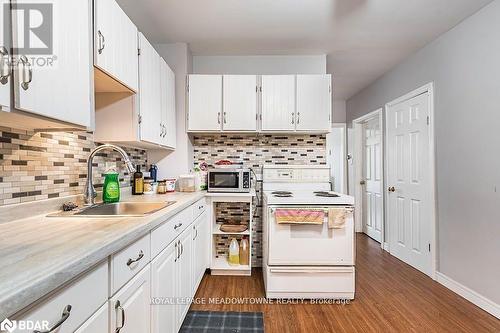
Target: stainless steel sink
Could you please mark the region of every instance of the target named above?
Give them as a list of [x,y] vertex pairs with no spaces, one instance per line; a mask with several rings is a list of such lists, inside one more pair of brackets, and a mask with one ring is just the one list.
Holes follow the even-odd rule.
[[123,202],[108,204],[98,204],[68,212],[60,212],[48,215],[50,217],[71,217],[69,216],[82,217],[140,217],[149,215],[154,213],[175,203],[175,201],[170,201],[166,202]]

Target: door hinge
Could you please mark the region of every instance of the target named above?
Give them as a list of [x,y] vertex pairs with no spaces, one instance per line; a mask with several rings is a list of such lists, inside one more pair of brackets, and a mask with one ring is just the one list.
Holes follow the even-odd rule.
[[331,93],[332,92],[331,85],[329,85],[329,93]]
[[138,115],[138,123],[141,124],[142,122],[142,115]]
[[256,86],[256,94],[258,91],[258,86]]
[[142,55],[141,54],[141,50],[142,49],[138,48],[138,56]]
[[431,245],[429,242],[428,247],[429,252],[431,252]]
[[427,125],[430,125],[430,118],[431,117],[427,116],[426,121],[427,121]]

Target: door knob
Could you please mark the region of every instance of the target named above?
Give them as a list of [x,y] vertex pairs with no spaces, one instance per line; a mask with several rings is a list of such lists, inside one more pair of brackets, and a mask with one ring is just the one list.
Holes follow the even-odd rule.
[[366,181],[365,180],[361,180],[360,183],[360,185],[365,185],[366,183]]
[[395,192],[395,190],[396,190],[394,186],[390,186],[388,189],[389,192]]

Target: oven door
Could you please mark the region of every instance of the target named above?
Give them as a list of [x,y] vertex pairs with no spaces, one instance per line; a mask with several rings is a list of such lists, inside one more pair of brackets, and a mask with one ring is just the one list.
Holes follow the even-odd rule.
[[210,171],[208,179],[208,192],[241,192],[241,181],[242,183],[241,174],[239,171],[219,171]]
[[[346,266],[350,265],[354,265],[354,227],[353,214],[349,213],[346,218],[345,226],[341,229],[329,229],[326,215],[324,223],[320,225],[280,224],[276,223],[275,218],[275,211],[277,207],[268,209],[268,264],[272,266],[294,265],[311,266],[338,265]],[[307,209],[307,207],[281,207],[280,205],[279,209]],[[314,207],[314,209],[323,208],[327,211],[328,207]],[[351,212],[353,207],[345,207]]]

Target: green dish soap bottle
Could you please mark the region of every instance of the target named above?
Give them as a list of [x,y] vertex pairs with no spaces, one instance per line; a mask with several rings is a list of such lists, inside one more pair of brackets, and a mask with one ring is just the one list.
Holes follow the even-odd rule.
[[103,202],[106,203],[112,203],[119,202],[120,198],[120,187],[118,177],[118,173],[116,172],[110,172],[105,174],[105,179],[103,189]]

